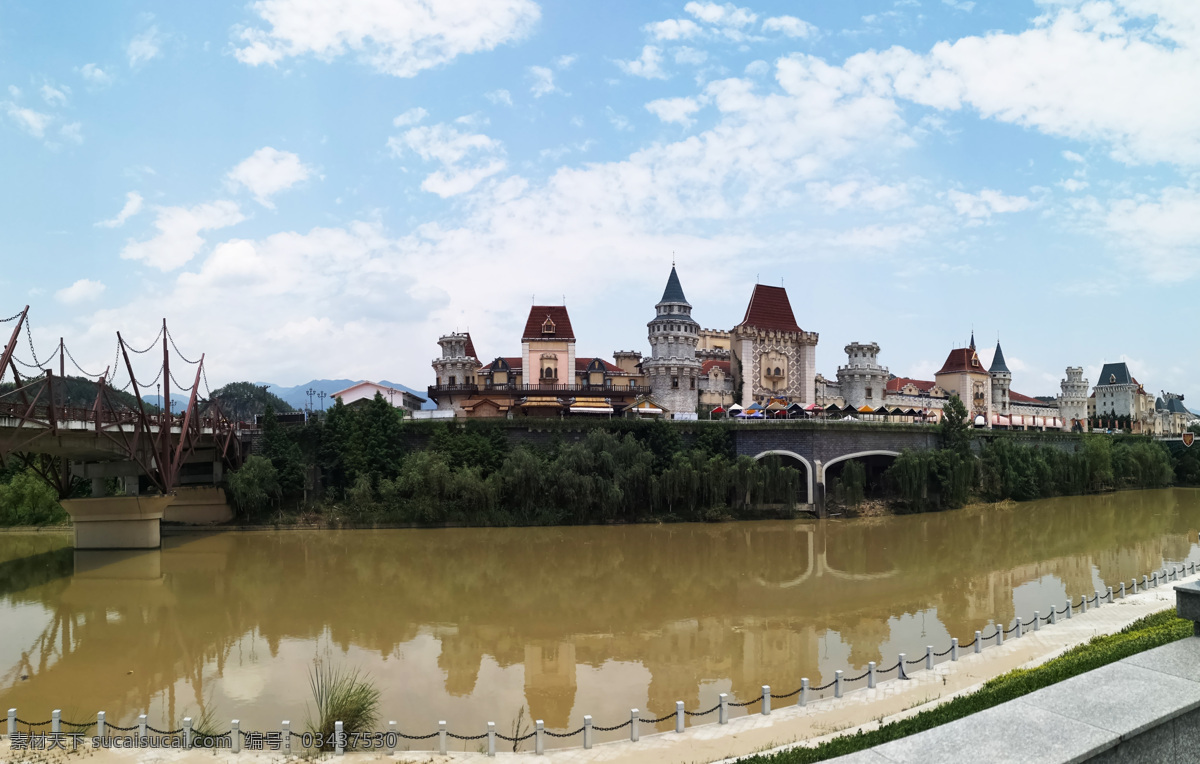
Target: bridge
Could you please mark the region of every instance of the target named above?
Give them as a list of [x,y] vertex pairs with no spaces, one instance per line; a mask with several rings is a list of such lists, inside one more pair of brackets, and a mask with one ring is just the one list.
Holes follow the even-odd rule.
[[[15,323],[0,358],[0,393],[0,463],[30,467],[55,490],[62,505],[73,519],[76,549],[160,547],[160,521],[217,522],[233,517],[219,485],[226,467],[239,465],[243,451],[239,424],[224,416],[217,403],[200,396],[201,383],[207,391],[203,355],[191,361],[179,351],[165,321],[149,348],[135,349],[117,332],[116,361],[99,375],[80,368],[63,339],[45,360],[40,360],[33,342],[27,307],[0,323]],[[147,356],[161,340],[162,362],[150,382],[139,381],[132,358]],[[82,378],[94,382],[95,395],[86,405],[70,392]],[[172,350],[188,369],[191,385],[180,384],[171,371]],[[172,383],[189,397],[184,411],[175,412],[171,403]],[[147,404],[142,395],[152,386],[158,386],[163,408]],[[80,480],[91,482],[91,498],[76,498]],[[20,360],[16,351],[25,338],[33,363]],[[120,495],[108,495],[112,479],[118,480]],[[68,359],[81,376],[67,377]]]
[[929,425],[913,424],[885,424],[831,420],[827,421],[807,421],[755,422],[742,425],[734,430],[735,453],[760,459],[773,456],[801,471],[805,477],[805,502],[814,506],[818,516],[825,516],[826,484],[836,478],[849,460],[858,460],[874,471],[886,468],[905,450],[926,450],[939,448],[937,428]]

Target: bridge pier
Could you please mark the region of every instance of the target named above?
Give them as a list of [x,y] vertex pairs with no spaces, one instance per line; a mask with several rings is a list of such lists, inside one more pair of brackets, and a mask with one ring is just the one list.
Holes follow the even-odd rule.
[[813,464],[814,479],[813,482],[813,492],[812,501],[818,518],[824,518],[828,517],[825,498],[826,497],[825,472],[824,465],[820,459],[814,459]]
[[176,498],[172,495],[162,496],[129,496],[63,500],[61,504],[71,517],[74,529],[74,545],[75,549],[155,549],[161,546],[160,524],[165,510]]

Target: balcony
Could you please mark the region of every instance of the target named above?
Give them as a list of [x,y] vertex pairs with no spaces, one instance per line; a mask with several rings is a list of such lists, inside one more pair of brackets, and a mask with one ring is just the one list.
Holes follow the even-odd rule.
[[447,395],[494,395],[512,397],[531,395],[547,395],[552,394],[564,397],[579,395],[625,398],[638,396],[649,392],[649,387],[644,385],[633,385],[622,387],[612,387],[601,385],[527,384],[504,384],[498,385],[476,384],[458,384],[454,385],[436,385],[427,387],[428,396],[432,401]]

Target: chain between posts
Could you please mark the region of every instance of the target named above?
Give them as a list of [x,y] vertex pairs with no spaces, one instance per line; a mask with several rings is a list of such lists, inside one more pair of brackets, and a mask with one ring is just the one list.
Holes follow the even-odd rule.
[[720,703],[705,711],[687,711],[685,708],[685,715],[695,717],[705,716],[718,710],[720,706]]
[[946,650],[942,652],[935,652],[932,654],[936,657],[943,657],[949,654],[953,649],[953,645]]
[[619,730],[632,724],[632,720],[630,719],[618,725],[610,727],[593,726],[593,730],[599,732],[610,732]]
[[159,331],[146,349],[142,350],[138,350],[132,347],[127,343],[125,343],[125,348],[131,352],[138,354],[144,354],[154,349],[162,335],[164,329],[160,328]]
[[770,697],[774,699],[786,699],[794,696],[800,693],[801,689],[799,687],[798,689],[789,693],[783,694],[770,694]]
[[198,364],[200,360],[190,360],[180,351],[170,333],[169,329],[166,329],[166,334],[172,347],[180,358],[186,363],[193,365]]
[[156,734],[163,735],[178,735],[184,733],[184,728],[180,728],[176,730],[169,731],[159,730],[151,726],[147,726],[147,730]]
[[[536,730],[535,732],[531,732],[526,735],[518,737],[512,737],[506,736],[500,733],[496,733],[496,738],[510,742],[517,743],[523,742],[536,736]],[[435,733],[429,737],[439,734]]]
[[568,738],[583,732],[585,728],[581,727],[569,733],[556,733],[549,730],[544,730],[545,734],[557,738]]
[[405,734],[397,730],[395,734],[401,738],[411,740],[421,740],[430,739],[437,736],[441,731],[436,731],[427,735],[422,735],[418,736]]
[[656,719],[651,719],[639,718],[639,722],[649,724],[657,724],[669,720],[674,719],[676,715],[674,711]]
[[67,357],[78,371],[85,376],[90,378],[99,377],[99,374],[92,374],[83,369],[74,358],[68,347],[64,343],[63,347]]
[[483,739],[487,737],[487,733],[473,736],[466,736],[458,735],[447,731],[447,737],[465,741],[471,741]]
[[731,702],[731,703],[726,704],[730,707],[747,707],[753,705],[754,703],[761,702],[762,699],[761,696],[753,699],[749,701],[738,703]]
[[843,683],[854,682],[862,680],[868,677],[871,672],[867,671],[859,675],[859,676],[847,678],[843,677]]

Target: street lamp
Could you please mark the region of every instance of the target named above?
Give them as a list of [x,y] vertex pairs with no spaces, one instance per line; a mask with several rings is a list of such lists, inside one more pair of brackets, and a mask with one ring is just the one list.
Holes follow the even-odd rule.
[[324,409],[324,405],[323,401],[326,396],[327,398],[327,393],[323,391],[317,392],[317,396],[320,401],[320,407],[323,412]]
[[309,398],[309,403],[308,407],[310,412],[312,409],[312,397],[317,391],[310,387],[306,392]]

